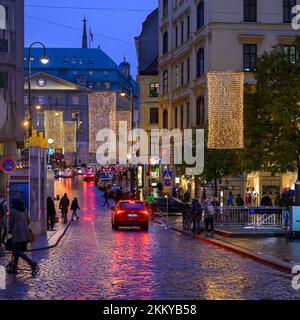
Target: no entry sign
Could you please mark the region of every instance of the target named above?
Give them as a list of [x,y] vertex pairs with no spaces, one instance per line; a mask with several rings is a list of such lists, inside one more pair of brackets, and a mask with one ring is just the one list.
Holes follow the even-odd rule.
[[2,171],[6,173],[7,174],[11,173],[15,171],[17,166],[15,160],[11,158],[5,158],[1,163],[0,167]]

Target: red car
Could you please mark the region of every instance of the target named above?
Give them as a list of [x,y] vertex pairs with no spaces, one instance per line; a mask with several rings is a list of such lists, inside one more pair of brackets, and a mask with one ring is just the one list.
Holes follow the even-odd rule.
[[126,200],[124,201],[120,201],[112,211],[112,228],[117,231],[119,227],[140,227],[140,229],[144,231],[148,231],[149,225],[149,220],[150,216],[147,210],[144,202],[140,201],[134,201]]

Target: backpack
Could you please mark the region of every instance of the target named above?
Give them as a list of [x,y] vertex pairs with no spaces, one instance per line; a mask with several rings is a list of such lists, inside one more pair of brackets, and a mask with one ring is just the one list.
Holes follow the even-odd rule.
[[206,211],[208,216],[213,217],[215,214],[215,209],[213,205],[211,204],[210,204],[206,207]]

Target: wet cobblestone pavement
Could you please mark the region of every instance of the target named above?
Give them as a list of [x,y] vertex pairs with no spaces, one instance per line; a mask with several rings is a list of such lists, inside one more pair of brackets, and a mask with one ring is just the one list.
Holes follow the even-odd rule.
[[[293,277],[239,256],[189,238],[167,229],[160,225],[152,224],[149,232],[131,231],[112,231],[110,224],[110,212],[101,208],[102,201],[100,192],[91,185],[83,185],[79,181],[75,183],[63,182],[59,188],[60,194],[65,190],[75,189],[68,194],[78,196],[83,209],[80,221],[73,224],[57,248],[47,251],[33,253],[33,258],[40,263],[41,270],[39,275],[35,278],[25,271],[21,270],[17,276],[7,276],[7,290],[0,290],[0,299],[121,299],[300,299],[300,293],[292,289],[291,282]],[[0,265],[7,263],[10,257],[3,255],[0,259]],[[26,268],[21,263],[20,268]]]

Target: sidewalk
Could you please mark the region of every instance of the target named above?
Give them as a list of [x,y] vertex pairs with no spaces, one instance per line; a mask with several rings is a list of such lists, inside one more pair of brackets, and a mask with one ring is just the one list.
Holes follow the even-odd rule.
[[185,234],[199,240],[207,242],[229,250],[275,267],[284,271],[290,271],[295,264],[300,264],[300,240],[291,240],[284,237],[278,237],[248,238],[243,237],[241,238],[229,238],[216,233],[213,237],[205,237],[203,233],[198,236],[193,235],[191,231],[183,230],[182,223],[182,218],[176,217],[168,217],[167,223],[165,217],[157,221],[160,223],[166,224],[175,231]]

